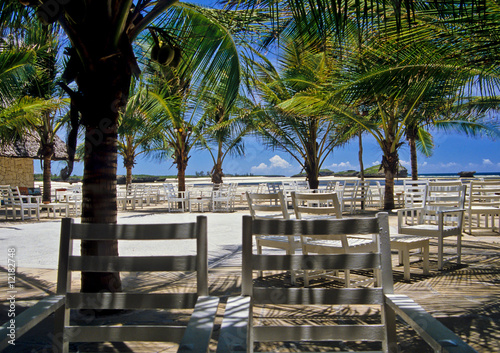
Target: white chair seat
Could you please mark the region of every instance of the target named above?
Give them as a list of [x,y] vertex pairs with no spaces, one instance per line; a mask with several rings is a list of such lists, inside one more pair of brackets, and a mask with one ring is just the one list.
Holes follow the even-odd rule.
[[[342,253],[344,251],[342,247],[342,242],[339,240],[333,240],[315,239],[311,239],[307,241],[307,246],[319,246],[329,248],[337,248],[342,249]],[[364,239],[348,237],[347,240],[349,248],[354,248],[362,246],[373,245],[373,249],[377,245],[370,239]]]

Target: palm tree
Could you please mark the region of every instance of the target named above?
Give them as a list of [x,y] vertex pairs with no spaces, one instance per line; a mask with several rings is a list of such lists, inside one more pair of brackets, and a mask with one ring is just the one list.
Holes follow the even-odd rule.
[[[72,101],[72,115],[75,127],[79,123],[85,127],[84,138],[85,149],[83,187],[82,223],[115,223],[117,218],[116,197],[117,135],[120,111],[124,109],[128,100],[131,77],[139,75],[141,71],[132,45],[143,31],[154,21],[158,23],[167,18],[166,9],[172,8],[177,2],[170,0],[150,1],[135,1],[131,0],[114,2],[110,10],[106,2],[91,0],[73,0],[63,5],[56,1],[41,2],[37,1],[22,1],[31,8],[27,11],[17,1],[4,2],[0,5],[1,25],[19,23],[27,13],[32,16],[36,14],[48,23],[58,22],[72,46],[67,52],[69,56],[65,71],[65,91],[69,94]],[[82,290],[86,291],[117,290],[121,288],[119,277],[107,274],[103,276],[99,274],[82,273]],[[87,255],[118,255],[116,244],[99,244],[92,242],[83,242],[81,251]],[[77,89],[71,86],[72,81],[76,83]]]
[[161,127],[153,119],[155,116],[154,106],[155,106],[154,100],[149,96],[146,87],[141,83],[133,84],[131,91],[131,96],[127,103],[126,110],[122,113],[118,130],[118,153],[122,156],[126,170],[126,184],[132,184],[132,169],[136,162],[137,157],[143,154],[154,153],[149,143],[160,133]]
[[[249,106],[249,103],[245,97],[240,97],[231,111],[226,111],[220,102],[223,100],[218,98],[212,99],[212,104],[205,112],[203,120],[207,126],[202,143],[208,150],[212,158],[214,165],[210,174],[212,183],[219,184],[223,182],[223,163],[226,157],[231,154],[240,156],[244,154],[244,150],[243,137],[249,132],[249,126],[245,122],[247,115],[245,108]],[[215,152],[209,147],[214,146]]]
[[237,97],[240,79],[240,69],[239,58],[236,46],[226,29],[214,19],[209,19],[200,15],[191,8],[185,7],[180,11],[169,11],[169,22],[176,26],[163,26],[162,30],[152,31],[154,42],[168,43],[173,48],[182,47],[188,55],[183,56],[173,64],[174,59],[166,64],[160,62],[152,63],[157,75],[151,78],[150,94],[157,101],[158,109],[163,112],[156,117],[163,130],[156,140],[156,149],[168,149],[172,151],[172,157],[177,168],[178,191],[185,191],[185,173],[188,163],[190,150],[203,140],[204,131],[210,124],[208,111],[215,100],[219,102],[219,111],[230,111]]
[[[453,102],[456,96],[478,71],[460,70],[455,58],[449,55],[450,47],[446,52],[440,43],[433,40],[432,32],[430,27],[421,28],[421,32],[425,32],[428,37],[416,38],[408,31],[399,30],[400,37],[374,31],[371,37],[359,38],[359,24],[355,22],[346,28],[353,31],[346,34],[341,51],[332,56],[332,60],[339,65],[338,73],[320,93],[314,92],[306,92],[280,105],[290,113],[301,114],[326,114],[330,112],[341,114],[355,122],[371,133],[379,144],[383,154],[382,165],[385,172],[385,209],[394,208],[393,188],[399,160],[398,151],[403,142],[404,130],[411,122],[414,115],[432,99],[436,102],[436,97],[440,98],[440,102]],[[369,110],[368,116],[360,116],[353,107],[357,107],[362,104]]]
[[283,150],[290,154],[301,166],[305,172],[311,189],[318,189],[320,169],[325,160],[332,152],[334,147],[342,144],[353,135],[346,134],[350,128],[340,120],[327,120],[323,114],[304,114],[288,110],[287,103],[305,92],[316,91],[321,85],[326,83],[331,73],[327,57],[324,52],[307,51],[298,43],[290,42],[283,50],[282,66],[281,73],[276,69],[270,60],[259,54],[260,61],[251,61],[251,65],[255,71],[254,86],[261,104],[256,105],[251,115],[253,119],[251,123],[255,132],[260,136],[269,147]]
[[[56,59],[58,49],[56,28],[52,26],[43,26],[37,21],[31,21],[25,26],[10,34],[11,41],[10,46],[21,46],[25,48],[31,48],[35,54],[30,61],[30,79],[23,82],[18,82],[19,86],[10,91],[7,96],[13,97],[12,93],[17,96],[16,102],[8,98],[4,100],[12,106],[5,108],[4,114],[5,132],[3,141],[8,142],[18,138],[23,138],[28,135],[38,136],[40,143],[39,154],[43,163],[43,201],[50,201],[51,193],[51,160],[54,154],[54,145],[57,132],[63,126],[64,118],[56,116],[64,106],[64,101],[59,97],[61,92],[57,92],[56,79],[57,64]],[[15,115],[10,115],[8,111],[16,111]]]
[[34,76],[27,85],[24,86],[23,92],[26,96],[39,98],[47,102],[47,108],[43,110],[40,114],[33,117],[31,122],[27,122],[30,129],[29,133],[38,135],[40,142],[40,146],[39,153],[43,162],[43,201],[51,202],[51,161],[55,153],[54,146],[58,131],[65,125],[65,119],[61,115],[61,109],[64,109],[67,102],[62,98],[63,92],[57,87],[57,72],[59,68],[57,57],[59,49],[58,36],[58,27],[51,25],[47,26],[42,24],[38,21],[31,21],[27,27],[24,35],[22,39],[28,44],[31,44],[37,47],[37,55],[33,65],[35,69]]

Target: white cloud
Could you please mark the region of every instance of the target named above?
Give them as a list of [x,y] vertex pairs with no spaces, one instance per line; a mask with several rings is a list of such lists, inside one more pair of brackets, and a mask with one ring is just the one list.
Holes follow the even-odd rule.
[[493,165],[493,164],[490,159],[483,159],[483,165]]
[[409,167],[411,167],[411,162],[409,161],[401,160],[400,158],[399,162],[401,165],[408,168]]
[[252,173],[265,171],[266,169],[267,171],[268,167],[265,163],[261,163],[260,165],[251,167],[251,171]]
[[440,163],[440,166],[446,168],[455,167],[460,165],[455,162],[450,162],[448,163]]
[[251,166],[251,173],[256,174],[276,173],[283,174],[285,170],[290,170],[292,167],[292,165],[277,154],[269,159],[270,164],[268,165],[265,163],[261,163],[257,166]]
[[276,155],[269,159],[269,160],[271,163],[270,168],[281,168],[286,169],[291,167],[291,164],[286,161],[279,156],[277,155]]
[[359,167],[357,166],[353,166],[348,160],[347,162],[335,163],[333,163],[330,167],[330,168],[335,169],[337,169],[337,171],[343,171],[348,170],[359,169]]

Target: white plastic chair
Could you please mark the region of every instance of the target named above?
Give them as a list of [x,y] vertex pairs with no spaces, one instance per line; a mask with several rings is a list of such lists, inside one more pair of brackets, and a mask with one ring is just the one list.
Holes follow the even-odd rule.
[[[317,236],[311,237],[305,234],[301,237],[303,254],[336,254],[341,253],[372,252],[376,250],[377,244],[373,237],[369,238],[357,236],[348,236],[343,234],[321,237]],[[292,193],[292,200],[295,213],[297,219],[311,219],[315,220],[322,219],[341,219],[342,215],[339,202],[336,193]],[[321,271],[305,271],[304,276],[304,285],[309,287],[309,281],[313,278],[324,277],[339,280],[344,282],[346,287],[367,285],[376,281],[378,275],[376,272],[372,278],[365,277],[357,280],[351,280],[351,275],[350,270],[346,269],[343,277],[338,276],[338,271],[329,272]]]
[[[404,234],[437,238],[438,244],[438,269],[442,271],[444,260],[444,238],[449,237],[456,237],[456,256],[449,257],[447,260],[456,258],[459,265],[461,261],[461,243],[463,223],[465,209],[464,208],[466,193],[466,185],[438,182],[430,182],[426,189],[425,196],[422,207],[416,208],[398,210],[398,234]],[[407,225],[406,220],[406,213],[414,211],[416,219],[414,224]]]

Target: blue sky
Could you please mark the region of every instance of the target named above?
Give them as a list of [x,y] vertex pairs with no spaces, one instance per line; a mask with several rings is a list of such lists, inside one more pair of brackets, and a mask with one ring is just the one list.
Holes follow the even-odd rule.
[[[453,134],[445,134],[436,132],[433,134],[435,146],[434,154],[429,158],[419,155],[418,159],[419,169],[419,174],[446,173],[451,173],[455,174],[461,171],[492,172],[500,172],[500,141],[495,141],[485,138],[470,138],[463,135]],[[246,149],[244,157],[226,157],[223,168],[225,173],[234,174],[243,174],[252,173],[256,175],[267,175],[276,174],[289,176],[300,172],[300,165],[285,152],[267,150],[260,142],[254,139],[250,139],[245,142]],[[358,141],[356,140],[346,146],[335,150],[324,163],[322,167],[337,172],[351,169],[359,170],[358,153]],[[139,158],[133,170],[133,174],[166,175],[176,175],[176,168],[171,161],[158,161],[145,158]],[[212,169],[213,163],[209,153],[205,151],[192,151],[186,173],[190,176],[202,171],[206,173]],[[379,145],[366,133],[363,137],[363,145],[364,149],[363,160],[365,168],[375,165],[380,164],[382,154]],[[406,144],[399,150],[400,163],[410,171],[410,152]],[[54,174],[58,174],[65,164],[61,162],[53,162],[52,169]],[[83,175],[83,163],[76,163],[73,175]],[[118,162],[118,175],[126,174],[121,157]],[[206,5],[215,2],[211,0],[195,0],[190,2]],[[41,173],[41,167],[39,162],[35,160],[35,173]]]
[[[419,174],[446,173],[456,174],[461,171],[492,172],[500,172],[500,141],[494,141],[484,138],[471,138],[455,134],[446,134],[434,133],[435,148],[433,156],[427,158],[421,155],[418,156]],[[266,150],[264,146],[256,140],[247,141],[245,156],[241,157],[227,157],[223,167],[225,173],[240,174],[252,173],[256,175],[267,175],[276,174],[289,176],[300,172],[300,166],[286,152]],[[359,170],[358,155],[358,143],[356,140],[346,146],[335,150],[322,166],[336,172],[352,169]],[[171,161],[160,161],[140,158],[133,170],[133,174],[166,175],[176,175],[176,169]],[[213,164],[209,152],[197,150],[192,153],[187,170],[187,175],[193,175],[197,172],[207,172],[211,170]],[[379,145],[368,135],[363,135],[363,160],[365,168],[380,163],[382,154]],[[401,148],[399,153],[401,162],[410,172],[410,154],[408,146],[404,144]],[[61,162],[53,162],[53,173],[58,174],[65,164]],[[83,175],[83,163],[77,163],[73,175]],[[120,159],[118,163],[118,175],[124,175],[123,161]],[[35,161],[35,172],[40,174],[41,170],[39,161]]]

